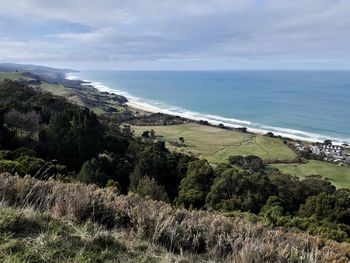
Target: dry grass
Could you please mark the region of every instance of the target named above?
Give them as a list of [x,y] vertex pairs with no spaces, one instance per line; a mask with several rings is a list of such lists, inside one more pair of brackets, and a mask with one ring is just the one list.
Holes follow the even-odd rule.
[[[201,211],[189,211],[182,209],[176,209],[167,204],[143,199],[136,195],[120,196],[112,189],[100,189],[96,187],[77,184],[66,184],[53,181],[39,181],[29,177],[21,178],[2,173],[0,177],[0,201],[9,206],[23,208],[30,207],[37,211],[47,212],[58,217],[65,217],[80,222],[88,219],[112,229],[124,229],[139,238],[155,244],[161,245],[172,252],[186,255],[204,262],[210,261],[215,262],[350,262],[350,244],[331,241],[308,235],[304,233],[288,232],[278,229],[273,229],[259,223],[253,223],[242,217],[229,218],[217,213]],[[200,254],[200,259],[196,258]]]

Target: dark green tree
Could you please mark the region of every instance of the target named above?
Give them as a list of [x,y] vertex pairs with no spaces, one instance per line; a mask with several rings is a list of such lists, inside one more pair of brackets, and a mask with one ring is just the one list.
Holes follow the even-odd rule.
[[249,156],[233,156],[229,157],[229,160],[230,164],[238,166],[242,168],[243,169],[253,172],[263,171],[265,168],[265,166],[262,159],[256,156],[252,155],[247,155]]
[[169,199],[164,187],[157,184],[156,180],[147,176],[145,176],[140,180],[135,192],[136,193],[143,197],[149,196],[151,198],[155,200],[168,202],[170,200]]
[[303,217],[307,217],[316,216],[320,220],[325,219],[331,222],[338,223],[342,223],[350,225],[350,191],[341,191],[333,194],[321,193],[316,196],[311,196],[307,199],[305,204],[300,207],[299,211],[299,215]]
[[197,160],[199,161],[194,161],[189,164],[188,171],[186,177],[181,181],[178,199],[177,200],[177,204],[184,207],[189,208],[196,208],[198,209],[203,207],[205,203],[206,196],[209,191],[214,178],[214,173],[212,168],[209,163],[205,160]]
[[155,179],[159,185],[163,185],[170,199],[173,200],[177,195],[180,182],[187,172],[187,162],[192,159],[181,154],[171,153],[161,144],[146,144],[148,145],[140,146],[130,145],[129,149],[136,157],[134,169],[130,176],[130,189],[134,192],[141,178],[147,176]]
[[103,172],[98,161],[99,160],[93,159],[90,160],[85,162],[82,166],[80,171],[77,176],[77,180],[83,183],[90,184],[95,184],[99,186],[105,186],[108,180],[108,176]]
[[270,224],[275,225],[280,217],[282,216],[284,212],[283,203],[279,197],[275,196],[270,196],[265,205],[262,207],[260,212],[259,215],[265,217],[268,221]]
[[250,174],[238,173],[235,169],[231,168],[222,173],[220,176],[216,177],[208,195],[206,199],[207,206],[219,210],[232,211],[236,210],[247,211],[258,213],[269,197],[270,196],[275,194],[276,190],[266,175],[258,173],[254,174]]
[[49,157],[57,159],[62,163],[67,165],[68,167],[77,171],[85,161],[97,156],[103,147],[103,130],[94,113],[87,109],[73,110],[75,111],[67,110],[55,114],[51,119],[50,123],[45,131],[39,134],[40,140],[47,150]]

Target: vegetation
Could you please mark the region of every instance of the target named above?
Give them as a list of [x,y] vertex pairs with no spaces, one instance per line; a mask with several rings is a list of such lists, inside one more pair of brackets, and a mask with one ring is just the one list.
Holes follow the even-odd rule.
[[67,262],[65,263],[78,262],[161,262],[165,260],[171,260],[176,261],[185,260],[187,258],[175,255],[156,245],[139,239],[121,231],[107,231],[101,226],[88,222],[79,224],[75,224],[66,220],[57,219],[47,214],[34,211],[30,209],[24,210],[2,207],[0,211],[0,230],[1,234],[0,241],[0,262]]
[[[160,140],[156,127],[143,133],[142,138],[135,138],[128,127],[116,125],[114,117],[108,114],[99,117],[91,110],[69,102],[63,98],[40,92],[21,83],[7,80],[0,85],[0,172],[6,172],[0,178],[0,202],[9,207],[34,209],[35,213],[43,214],[48,213],[59,218],[64,217],[80,225],[90,221],[108,229],[123,229],[138,239],[145,240],[176,253],[187,254],[196,259],[240,260],[249,261],[251,256],[266,261],[294,261],[303,257],[307,263],[315,255],[332,260],[347,260],[342,247],[324,239],[321,246],[317,238],[294,232],[287,232],[291,228],[306,231],[312,234],[342,242],[350,242],[350,190],[338,189],[328,181],[316,176],[299,179],[271,168],[258,154],[242,156],[234,154],[227,157],[225,163],[210,164],[207,160],[168,150],[164,141]],[[210,132],[218,136],[215,140],[238,136],[272,143],[286,153],[292,151],[278,139],[206,127],[208,131],[202,136],[207,139],[208,149],[215,146],[208,140]],[[174,134],[176,142],[181,136],[185,142],[180,148],[191,147],[194,139],[183,134]],[[116,253],[123,258],[129,251],[115,251],[104,248],[108,253]],[[27,255],[27,245],[16,256]],[[76,260],[77,254],[73,253],[67,259]],[[81,243],[77,241],[77,251],[82,251]],[[107,257],[94,260],[98,261],[109,261]],[[88,250],[88,254],[95,258],[94,253]],[[313,250],[307,249],[311,241]],[[198,125],[191,124],[194,130]],[[48,257],[55,259],[56,254]],[[220,214],[225,212],[229,217]]]
[[[265,160],[292,160],[296,158],[296,154],[279,139],[266,137],[266,136],[227,130],[214,127],[191,123],[187,124],[160,126],[132,126],[132,129],[135,130],[135,134],[139,136],[145,131],[153,129],[158,136],[168,142],[166,147],[185,153],[194,155],[198,157],[206,159],[212,163],[216,163],[227,162],[229,157],[233,155],[255,155]],[[177,146],[174,142],[178,141],[180,136],[186,141],[186,148],[181,145]]]
[[26,76],[21,73],[17,72],[0,72],[0,81],[4,81],[5,79],[14,80],[33,80],[33,78]]
[[309,161],[305,163],[295,164],[274,164],[273,166],[281,170],[284,174],[289,174],[303,178],[305,178],[311,175],[319,175],[328,180],[332,182],[336,187],[341,188],[350,188],[350,168],[345,166],[339,166],[339,165],[326,162],[313,160],[309,160]]
[[[74,221],[74,224],[66,223],[62,226],[59,220],[48,217],[43,221],[40,213],[34,221],[43,227],[31,227],[33,223],[23,215],[8,215],[4,212],[0,213],[1,231],[7,231],[9,240],[3,241],[0,250],[7,259],[11,256],[21,258],[24,253],[35,253],[37,259],[41,255],[58,262],[61,255],[65,259],[81,259],[102,261],[127,259],[134,262],[150,254],[149,243],[153,251],[159,245],[169,251],[181,255],[193,262],[260,262],[264,261],[269,262],[348,262],[350,245],[327,240],[303,233],[289,232],[271,228],[259,222],[252,223],[244,214],[231,213],[229,217],[214,213],[199,211],[189,211],[182,209],[176,209],[165,203],[146,200],[134,195],[125,196],[116,194],[113,188],[100,189],[95,186],[61,183],[53,181],[39,181],[28,177],[24,178],[4,174],[0,176],[0,189],[1,203],[14,207],[29,207],[33,210]],[[144,248],[134,255],[135,246],[124,240],[143,240]],[[90,222],[110,231],[105,234],[96,233]],[[9,242],[19,245],[11,250]],[[16,231],[25,236],[16,236]],[[156,257],[155,262],[159,261],[163,258]],[[120,232],[125,233],[120,237]],[[77,228],[77,224],[83,227]],[[17,196],[24,198],[13,198]],[[150,260],[156,256],[151,256]]]

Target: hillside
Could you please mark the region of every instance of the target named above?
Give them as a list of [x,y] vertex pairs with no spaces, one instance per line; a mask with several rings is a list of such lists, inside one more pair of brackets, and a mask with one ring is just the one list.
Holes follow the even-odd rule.
[[99,225],[88,222],[81,224],[75,223],[66,219],[59,218],[55,218],[48,214],[37,212],[29,208],[24,209],[12,208],[2,206],[0,212],[1,231],[0,244],[0,262],[63,262],[68,263],[77,262],[138,262],[142,263],[151,262],[158,262],[168,260],[173,262],[183,260],[186,258],[174,254],[161,247],[146,241],[141,240],[134,237],[130,233],[123,231],[108,231]]
[[[253,223],[238,213],[228,217],[215,213],[175,209],[165,203],[144,199],[137,196],[129,196],[117,195],[112,188],[102,189],[92,186],[60,183],[52,181],[46,182],[36,180],[29,177],[20,178],[4,173],[0,177],[0,189],[1,203],[11,207],[30,208],[33,212],[25,214],[17,210],[2,208],[0,215],[2,233],[10,233],[11,235],[1,240],[1,255],[7,260],[6,251],[17,251],[13,258],[21,259],[25,258],[45,262],[45,257],[55,261],[61,258],[67,262],[81,260],[118,262],[123,259],[132,262],[140,262],[141,254],[145,262],[172,262],[172,258],[182,259],[183,263],[187,257],[192,262],[341,262],[349,262],[350,244],[341,244],[296,232],[286,232],[280,229],[274,229],[259,223]],[[73,224],[66,220],[73,220],[82,226]],[[90,219],[95,225],[85,224]],[[30,237],[29,245],[23,242]],[[164,247],[157,251],[156,246]],[[37,253],[33,256],[33,248]],[[173,252],[168,254],[165,249]],[[49,214],[55,217],[48,216],[44,214]],[[66,218],[63,222],[60,218]]]

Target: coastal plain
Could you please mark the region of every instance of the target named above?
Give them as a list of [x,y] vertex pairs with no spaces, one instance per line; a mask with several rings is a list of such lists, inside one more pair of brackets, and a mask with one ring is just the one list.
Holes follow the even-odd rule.
[[[265,160],[271,160],[290,161],[296,158],[296,154],[286,145],[280,139],[270,138],[259,134],[245,133],[217,128],[216,127],[201,125],[193,123],[185,124],[161,126],[132,126],[136,136],[140,136],[144,130],[154,130],[157,138],[163,138],[171,149],[192,154],[196,156],[204,158],[213,163],[227,162],[229,157],[233,155],[255,155]],[[185,146],[176,146],[176,141],[182,136],[185,140]]]
[[[233,155],[255,155],[266,161],[275,160],[282,163],[273,164],[270,166],[279,169],[282,173],[296,176],[302,178],[317,175],[329,180],[338,188],[350,188],[350,168],[348,167],[322,161],[308,160],[304,163],[293,163],[297,156],[287,145],[283,144],[282,140],[277,138],[272,138],[258,134],[244,133],[207,126],[193,123],[185,124],[161,126],[132,126],[136,136],[140,136],[145,131],[154,130],[157,139],[165,140],[168,148],[175,151],[191,154],[197,157],[206,159],[211,163],[215,164],[224,162],[227,162],[229,157]],[[185,141],[183,146],[177,144],[179,137],[183,137]]]
[[285,174],[289,174],[303,178],[313,175],[319,175],[326,179],[330,180],[337,188],[350,188],[350,168],[345,166],[339,166],[339,165],[322,161],[310,160],[306,163],[299,164],[274,164],[273,166],[277,168]]

